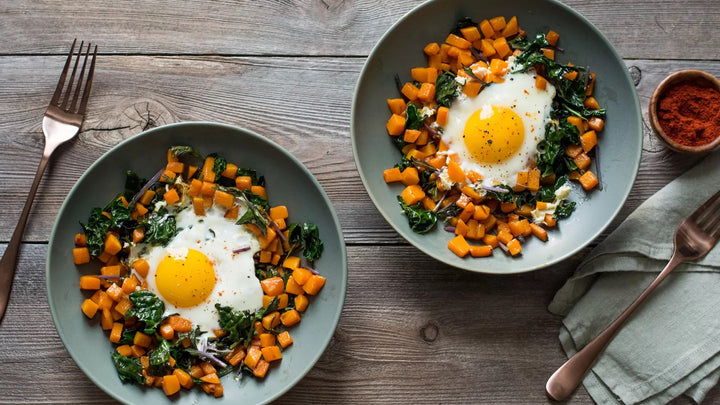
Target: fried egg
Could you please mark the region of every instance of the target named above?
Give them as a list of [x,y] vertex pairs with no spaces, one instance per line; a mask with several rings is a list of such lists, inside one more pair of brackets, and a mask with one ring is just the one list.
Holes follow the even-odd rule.
[[[466,173],[473,171],[482,176],[484,185],[506,184],[513,187],[516,183],[517,173],[529,169],[535,160],[538,143],[544,139],[546,124],[549,120],[556,89],[549,82],[544,90],[537,89],[535,85],[535,73],[531,70],[526,72],[509,73],[504,76],[504,82],[490,84],[476,96],[471,98],[461,94],[453,103],[449,110],[448,121],[443,130],[442,140],[448,147],[448,156],[457,155],[456,161]],[[512,70],[512,60],[509,60],[508,72]]]
[[156,294],[165,304],[165,314],[178,314],[206,332],[219,328],[216,303],[236,309],[254,311],[262,307],[263,290],[255,274],[253,254],[260,249],[260,244],[255,235],[243,226],[236,225],[233,220],[224,218],[224,209],[216,205],[206,210],[206,216],[196,216],[192,208],[178,210],[175,215],[178,232],[166,246],[150,246],[144,243],[132,246],[129,258],[131,262],[141,256],[151,266],[146,279],[148,289]]

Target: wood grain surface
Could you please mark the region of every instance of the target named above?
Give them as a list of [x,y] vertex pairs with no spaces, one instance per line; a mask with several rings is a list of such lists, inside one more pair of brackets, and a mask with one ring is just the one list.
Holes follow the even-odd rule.
[[[584,255],[643,201],[695,163],[698,159],[669,152],[655,138],[647,123],[647,105],[652,90],[668,73],[685,68],[698,68],[720,76],[718,59],[720,10],[713,0],[675,1],[566,1],[608,36],[630,69],[643,109],[645,126],[641,166],[632,194],[616,220],[598,240],[571,259],[541,271],[513,276],[494,276],[458,271],[423,255],[404,241],[378,214],[363,187],[353,161],[349,125],[353,90],[366,56],[387,28],[421,1],[291,1],[185,1],[181,2],[35,1],[4,0],[0,5],[0,163],[0,251],[4,250],[18,218],[42,152],[41,120],[72,37],[92,39],[101,45],[88,116],[78,137],[60,149],[44,176],[27,225],[9,310],[0,328],[0,403],[17,404],[44,403],[110,403],[111,399],[88,380],[67,354],[54,328],[45,293],[45,257],[50,230],[64,198],[80,176],[101,155],[122,140],[159,125],[183,121],[214,121],[245,127],[272,139],[300,159],[313,173],[330,196],[341,222],[350,260],[347,297],[341,320],[330,346],[311,373],[276,403],[286,404],[349,403],[468,403],[522,404],[551,403],[542,391],[547,377],[566,359],[556,338],[561,319],[546,312],[547,303]],[[579,389],[569,403],[593,403],[584,389]],[[713,389],[707,403],[720,403],[720,389]],[[675,403],[691,403],[681,397]]]

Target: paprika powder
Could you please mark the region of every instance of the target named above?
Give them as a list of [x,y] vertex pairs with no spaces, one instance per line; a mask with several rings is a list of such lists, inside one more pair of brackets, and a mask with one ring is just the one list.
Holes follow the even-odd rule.
[[713,88],[703,86],[690,82],[680,82],[668,88],[659,100],[657,114],[659,123],[666,135],[677,143],[688,146],[700,146],[711,142],[720,135],[720,92]]

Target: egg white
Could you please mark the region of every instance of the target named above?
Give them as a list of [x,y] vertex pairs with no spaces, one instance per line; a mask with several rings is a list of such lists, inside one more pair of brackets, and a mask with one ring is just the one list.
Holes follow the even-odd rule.
[[[466,173],[471,170],[483,176],[483,185],[505,184],[515,186],[518,172],[528,170],[536,157],[538,143],[544,139],[546,123],[550,120],[550,114],[552,110],[552,102],[556,92],[555,87],[548,82],[545,90],[538,90],[535,85],[535,73],[532,69],[526,72],[506,73],[504,83],[491,83],[476,96],[471,98],[463,94],[457,97],[449,109],[448,121],[443,130],[442,140],[448,147],[447,154],[458,154],[461,161],[460,165]],[[492,107],[503,107],[514,111],[521,119],[524,129],[524,140],[519,150],[506,160],[496,163],[481,162],[475,159],[463,141],[463,134],[467,121],[474,112],[481,110],[481,115],[492,114]],[[510,57],[508,71],[512,71],[514,59]]]
[[[149,262],[150,269],[146,278],[148,290],[154,292],[165,304],[165,314],[176,313],[192,322],[194,327],[199,326],[202,330],[207,332],[219,327],[216,303],[239,310],[248,310],[252,312],[262,307],[263,292],[256,276],[253,258],[254,253],[260,250],[260,244],[255,235],[243,226],[236,225],[234,220],[224,218],[225,209],[217,206],[206,209],[206,216],[196,216],[191,206],[180,210],[175,213],[176,225],[179,230],[166,246],[151,246],[147,244],[138,244],[132,247],[129,257],[130,263],[140,256]],[[192,307],[177,307],[164,298],[159,291],[156,281],[156,274],[159,263],[168,255],[178,258],[185,258],[189,248],[202,252],[213,264],[216,280],[212,293],[201,303]],[[245,247],[251,248],[241,252],[232,252]]]

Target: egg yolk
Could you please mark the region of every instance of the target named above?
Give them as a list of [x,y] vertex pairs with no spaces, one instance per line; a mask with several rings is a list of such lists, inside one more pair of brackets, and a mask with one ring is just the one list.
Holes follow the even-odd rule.
[[463,136],[466,147],[477,161],[485,163],[498,163],[506,160],[518,151],[523,143],[524,135],[524,128],[523,123],[519,116],[509,108],[493,106],[491,110],[487,107],[474,112],[467,121],[464,129]]
[[178,307],[192,307],[201,303],[211,294],[216,282],[214,269],[209,259],[202,253],[193,249],[189,249],[186,258],[168,255],[159,263],[155,276],[158,292],[169,302]]

